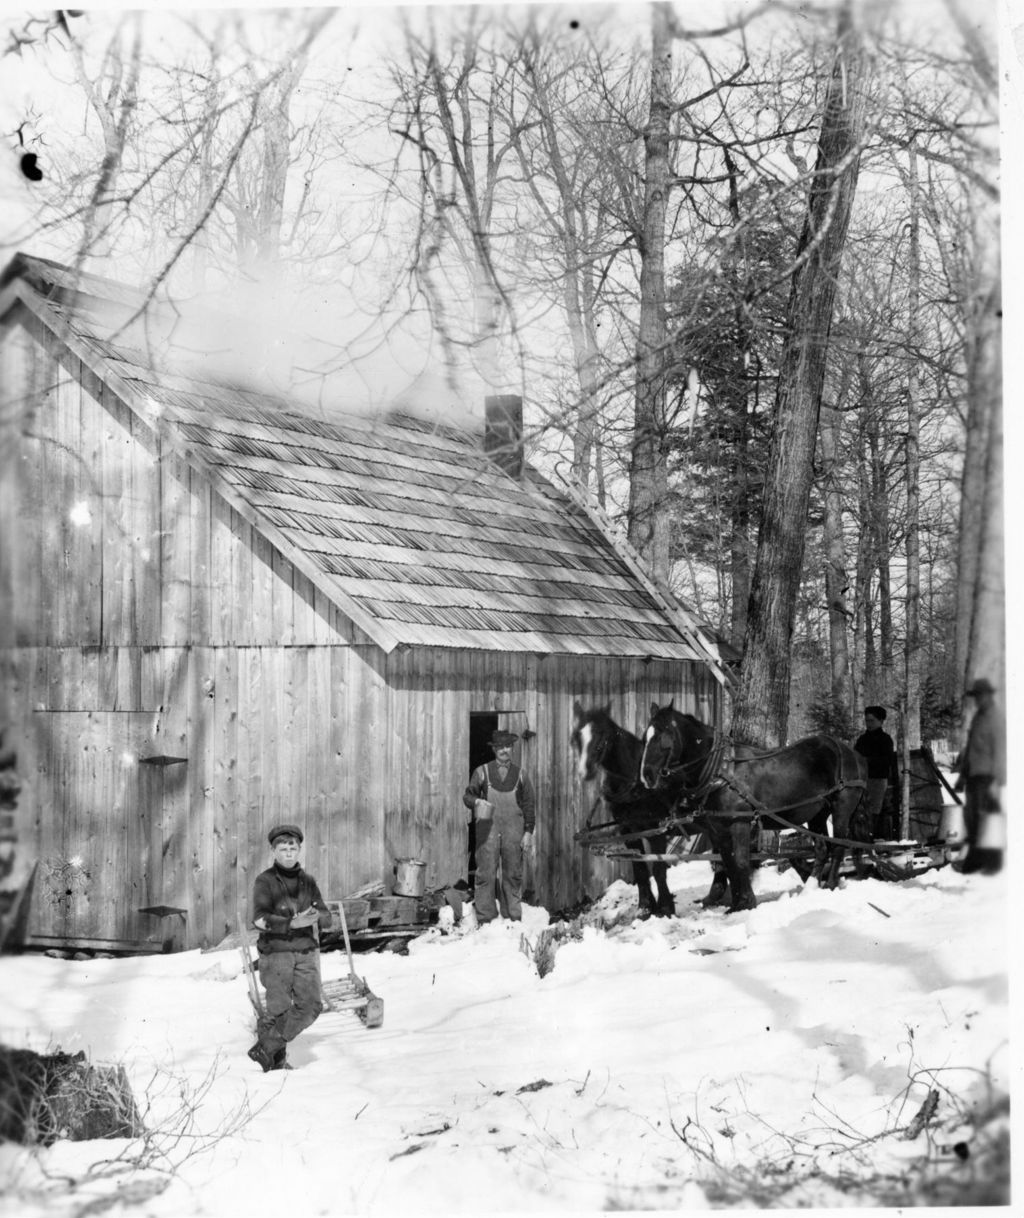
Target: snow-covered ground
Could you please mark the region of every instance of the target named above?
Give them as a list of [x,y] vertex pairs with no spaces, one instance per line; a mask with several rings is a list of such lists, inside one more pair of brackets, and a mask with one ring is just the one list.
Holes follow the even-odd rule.
[[[96,1064],[123,1063],[155,1134],[145,1142],[59,1142],[47,1151],[0,1147],[5,1193],[0,1212],[19,1216],[114,1212],[166,1216],[525,1213],[892,1204],[905,1177],[908,1203],[944,1204],[940,1187],[994,1176],[994,1153],[1008,1126],[1007,876],[961,875],[948,866],[900,883],[852,879],[834,893],[801,886],[792,871],[761,870],[758,909],[730,916],[695,904],[710,880],[706,863],[672,868],[677,917],[634,921],[635,889],[617,882],[589,915],[592,923],[558,947],[553,970],[542,977],[530,952],[549,921],[545,910],[528,908],[522,925],[502,923],[446,936],[433,927],[408,952],[358,954],[355,969],[384,1001],[384,1025],[367,1030],[351,1012],[325,1014],[289,1050],[295,1070],[263,1074],[245,1055],[253,1039],[253,1021],[238,951],[75,961],[28,955],[0,958],[1,1041],[8,1046],[86,1052]],[[934,1116],[915,1139],[902,1135],[933,1089],[939,1096]],[[323,957],[325,981],[348,973],[343,951]]]

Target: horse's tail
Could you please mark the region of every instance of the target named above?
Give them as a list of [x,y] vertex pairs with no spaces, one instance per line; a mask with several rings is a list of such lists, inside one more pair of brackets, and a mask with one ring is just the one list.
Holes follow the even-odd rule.
[[838,800],[849,790],[858,790],[856,801],[848,812],[847,835],[854,839],[869,842],[874,838],[870,827],[863,814],[866,807],[866,788],[865,765],[862,757],[846,743],[828,735],[823,735],[819,738],[828,746],[835,758],[835,767],[833,777],[833,788],[825,802],[832,819],[834,833],[836,822],[835,814]]

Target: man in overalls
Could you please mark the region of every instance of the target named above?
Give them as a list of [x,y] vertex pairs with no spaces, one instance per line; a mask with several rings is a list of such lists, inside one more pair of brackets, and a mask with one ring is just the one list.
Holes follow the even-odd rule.
[[490,743],[496,759],[474,770],[463,797],[464,805],[473,811],[476,824],[476,869],[474,901],[477,918],[480,923],[492,921],[499,916],[496,898],[496,879],[499,862],[501,874],[500,889],[501,915],[515,921],[521,920],[521,901],[524,852],[533,851],[533,836],[535,824],[535,795],[529,779],[512,760],[512,747],[519,736],[503,729],[492,733]]

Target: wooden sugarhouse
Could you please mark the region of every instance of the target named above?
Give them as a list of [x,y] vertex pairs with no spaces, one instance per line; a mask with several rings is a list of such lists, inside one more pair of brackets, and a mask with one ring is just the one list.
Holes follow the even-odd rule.
[[620,871],[573,842],[597,792],[580,787],[570,746],[573,702],[608,704],[622,725],[638,730],[652,701],[667,702],[717,720],[722,666],[709,633],[644,571],[590,507],[522,462],[519,399],[490,398],[478,429],[457,429],[399,412],[321,416],[176,358],[172,327],[138,290],[19,254],[0,276],[0,654],[7,744],[16,747],[23,786],[18,809],[19,847],[37,861],[27,920],[27,944],[125,947],[158,941],[168,929],[154,909],[179,910],[175,947],[205,946],[223,939],[269,855],[265,832],[275,820],[297,821],[306,831],[304,862],[330,899],[392,876],[395,858],[423,859],[430,889],[467,876],[467,814],[460,799],[472,766],[489,757],[486,740],[499,725],[521,734],[521,760],[538,789],[536,898],[552,910],[596,894]]

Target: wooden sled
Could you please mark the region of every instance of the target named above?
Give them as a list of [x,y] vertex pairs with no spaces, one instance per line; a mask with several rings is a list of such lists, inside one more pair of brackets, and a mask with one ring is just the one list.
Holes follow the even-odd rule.
[[338,910],[349,966],[349,976],[323,983],[321,987],[326,1011],[353,1010],[368,1028],[380,1027],[383,1022],[383,1000],[370,990],[366,982],[356,974],[343,902],[332,902],[332,907]]
[[241,909],[235,910],[240,939],[239,946],[245,975],[247,981],[249,998],[257,1019],[257,1025],[264,1018],[266,1013],[252,961],[250,937]]

